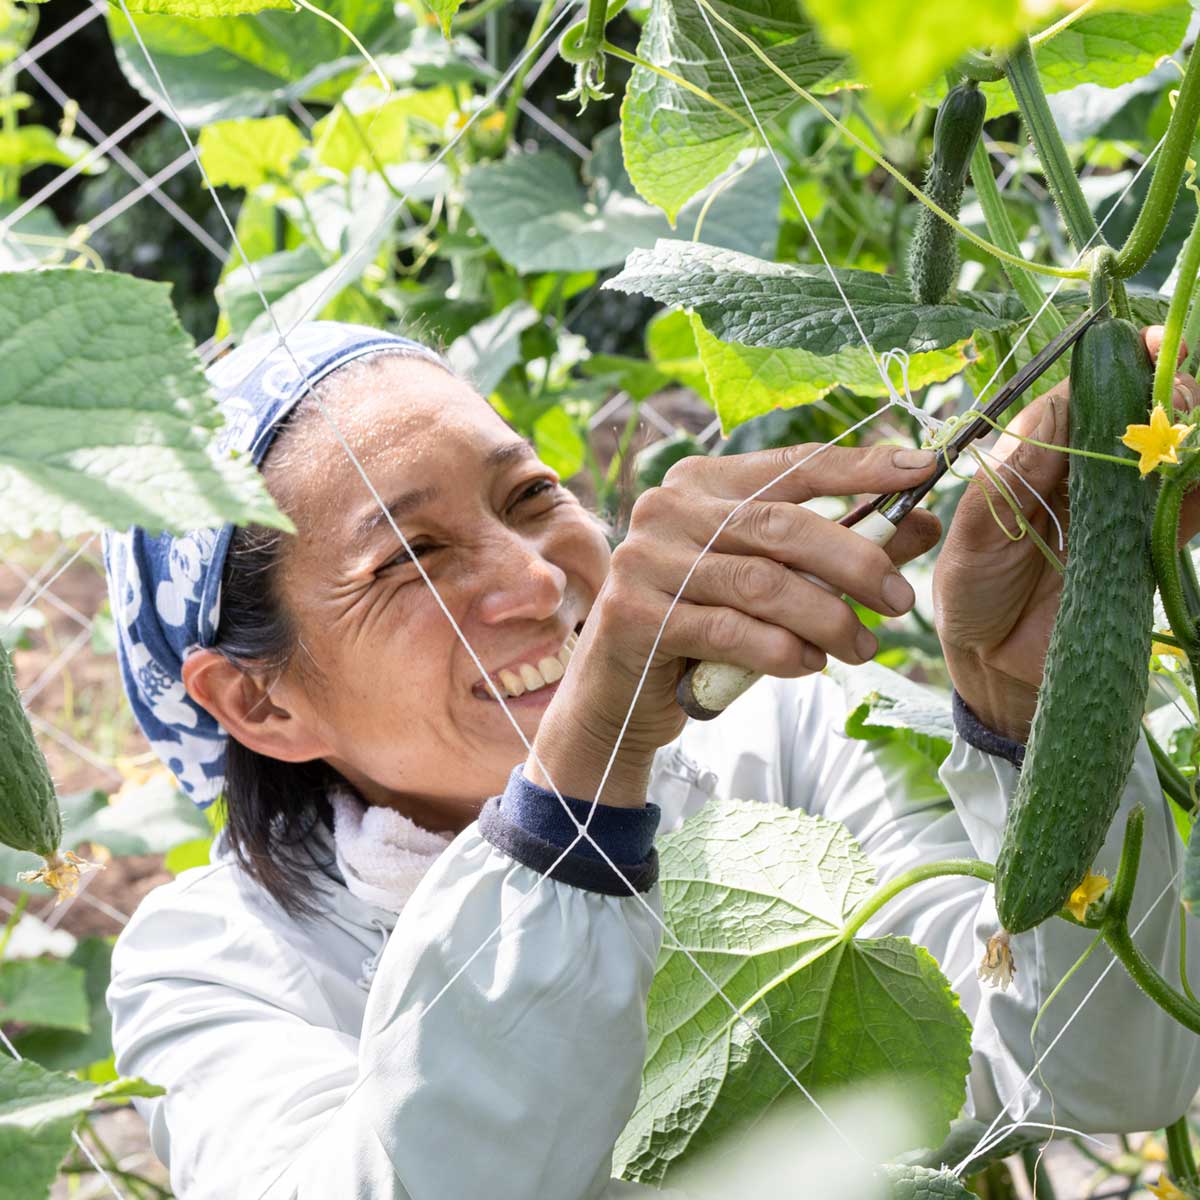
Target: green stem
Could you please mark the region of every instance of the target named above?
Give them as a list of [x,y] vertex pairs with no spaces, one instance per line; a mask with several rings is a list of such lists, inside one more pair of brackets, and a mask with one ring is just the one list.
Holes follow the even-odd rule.
[[1172,1178],[1182,1183],[1194,1181],[1199,1173],[1192,1149],[1190,1128],[1186,1112],[1165,1128],[1168,1156]]
[[1193,1004],[1200,1004],[1190,985],[1188,963],[1189,915],[1185,907],[1181,903],[1178,907],[1179,927],[1180,932],[1179,941],[1179,963],[1180,983],[1184,993]]
[[[973,186],[983,212],[989,235],[992,241],[1013,256],[1021,256],[1021,250],[1017,236],[993,173],[990,155],[981,136],[977,142],[972,155],[971,172]],[[1037,331],[1047,342],[1065,327],[1065,320],[1054,306],[1045,304],[1046,297],[1039,286],[1026,272],[1017,270],[1006,264],[1002,264],[1004,271],[1031,317],[1037,320]]]
[[1179,548],[1178,555],[1180,574],[1186,601],[1193,620],[1200,622],[1200,581],[1197,577],[1196,569],[1189,547],[1185,545]]
[[1189,608],[1180,569],[1178,548],[1180,514],[1184,495],[1200,475],[1200,454],[1195,454],[1178,467],[1168,471],[1160,484],[1151,533],[1151,555],[1163,605],[1172,633],[1182,646],[1192,669],[1193,679],[1200,680],[1200,636]]
[[29,902],[29,893],[22,892],[19,896],[12,912],[6,922],[3,930],[0,934],[0,960],[3,960],[8,945],[16,926]]
[[1033,262],[1011,255],[975,233],[940,207],[878,152],[844,124],[816,97],[793,80],[761,49],[756,42],[712,7],[708,0],[697,0],[711,17],[745,45],[755,56],[791,90],[813,107],[848,140],[866,154],[878,166],[890,175],[919,201],[955,229],[961,236],[994,257],[1024,270],[1059,278],[1082,279],[1087,277],[1087,272],[1079,268],[1062,268]]
[[1188,351],[1188,356],[1180,368],[1181,371],[1194,377],[1200,367],[1200,296],[1193,296],[1193,303],[1188,315],[1184,330],[1183,338]]
[[1176,284],[1169,306],[1164,327],[1163,338],[1156,363],[1152,396],[1154,405],[1163,407],[1165,411],[1173,416],[1175,411],[1173,395],[1179,349],[1182,341],[1184,324],[1200,272],[1200,208],[1179,257]]
[[533,63],[532,47],[536,45],[548,24],[555,4],[555,0],[542,0],[526,39],[522,65],[512,81],[506,102],[503,135],[499,140],[504,144],[508,144],[513,138],[520,102],[523,97],[525,80]]
[[1191,1031],[1200,1034],[1200,1006],[1194,1004],[1170,986],[1140,952],[1134,943],[1127,927],[1122,924],[1105,928],[1105,939],[1115,956],[1119,959],[1134,982],[1161,1008]]
[[1006,73],[1021,114],[1028,129],[1050,189],[1077,250],[1081,251],[1099,238],[1099,231],[1093,214],[1084,197],[1068,153],[1050,111],[1028,38],[1023,37],[1009,55],[1006,65]]
[[1117,274],[1123,279],[1136,275],[1145,265],[1161,238],[1174,206],[1200,118],[1200,56],[1193,50],[1186,66],[1176,102],[1158,158],[1150,185],[1133,227],[1118,253]]
[[1144,808],[1138,803],[1128,815],[1117,874],[1112,886],[1104,915],[1105,924],[1126,926],[1138,875],[1144,831]]
[[930,879],[946,876],[970,876],[990,883],[994,881],[995,869],[993,865],[979,860],[965,859],[951,859],[920,865],[902,873],[876,889],[855,908],[843,930],[842,939],[848,941],[882,908],[904,890]]
[[1162,746],[1148,730],[1144,730],[1148,746],[1154,761],[1160,785],[1165,794],[1186,811],[1192,811],[1195,807],[1188,782]]
[[997,82],[1004,79],[1004,70],[1001,64],[989,55],[975,51],[968,51],[959,61],[956,65],[959,71],[969,78],[979,82]]
[[[559,54],[565,61],[575,64],[586,63],[603,51],[605,27],[609,18],[609,0],[588,0],[588,8],[585,18],[567,29],[560,41]],[[614,6],[613,17],[623,7],[626,0],[619,0]]]

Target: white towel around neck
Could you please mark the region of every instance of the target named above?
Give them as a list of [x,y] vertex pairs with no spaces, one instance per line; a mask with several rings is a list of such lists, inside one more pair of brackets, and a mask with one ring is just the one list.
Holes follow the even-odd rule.
[[368,903],[397,913],[401,911],[424,876],[453,840],[453,834],[427,831],[395,809],[377,805],[367,805],[347,788],[333,788],[328,795],[334,812],[334,835],[336,862],[350,892]]

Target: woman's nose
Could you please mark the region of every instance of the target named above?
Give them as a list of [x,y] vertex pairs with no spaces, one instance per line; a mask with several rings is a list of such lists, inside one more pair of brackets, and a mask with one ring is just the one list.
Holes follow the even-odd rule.
[[513,534],[496,544],[496,553],[489,556],[479,614],[484,623],[496,623],[516,619],[544,620],[554,615],[562,604],[567,578],[564,571],[545,557],[538,543]]

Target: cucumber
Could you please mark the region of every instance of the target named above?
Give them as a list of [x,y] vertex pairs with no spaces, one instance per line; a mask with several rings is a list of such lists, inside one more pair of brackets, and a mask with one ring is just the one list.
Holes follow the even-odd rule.
[[0,642],[0,841],[16,850],[33,852],[48,858],[56,855],[62,836],[61,815],[47,762],[36,742],[33,731],[22,705],[9,655]]
[[[1102,461],[1075,456],[1069,462],[1069,545],[1062,596],[1050,643],[1026,756],[996,866],[996,903],[1002,925],[1010,934],[1025,931],[1057,912],[1089,870],[1105,839],[1130,770],[1148,690],[1154,583],[1150,546],[1155,489],[1136,473]],[[1070,376],[1070,439],[1072,447],[1110,454],[1124,454],[1119,439],[1129,424],[1147,421],[1153,368],[1135,325],[1122,319],[1106,319],[1087,330],[1073,351]]]
[[[974,81],[966,81],[950,90],[939,107],[935,122],[932,157],[924,182],[924,192],[948,214],[957,218],[972,154],[983,127],[987,105],[986,98]],[[921,206],[909,250],[909,275],[913,294],[918,303],[932,305],[941,303],[954,284],[958,271],[957,231],[929,209]]]

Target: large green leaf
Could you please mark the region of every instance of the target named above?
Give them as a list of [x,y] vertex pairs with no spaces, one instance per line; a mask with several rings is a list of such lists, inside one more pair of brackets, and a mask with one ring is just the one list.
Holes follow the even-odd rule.
[[835,673],[842,683],[847,702],[845,732],[848,736],[868,740],[898,742],[925,758],[936,769],[948,755],[954,734],[954,726],[949,695],[916,682],[875,662],[864,664],[861,671],[836,669]]
[[496,314],[474,325],[451,344],[446,353],[446,358],[455,372],[471,381],[483,396],[490,395],[510,368],[521,360],[520,335],[541,320],[538,311],[526,301],[518,300],[508,305]]
[[0,1025],[11,1022],[85,1033],[90,1029],[84,971],[65,962],[46,959],[0,961]]
[[[24,125],[11,130],[0,131],[0,166],[17,168],[22,173],[44,165],[71,167],[88,158],[94,147],[79,138],[58,134],[46,127],[35,125]],[[106,170],[107,162],[103,157],[97,155],[80,167],[80,174],[93,175]]]
[[71,535],[108,526],[187,530],[249,520],[289,529],[249,460],[217,449],[213,432],[222,424],[199,360],[170,303],[168,286],[114,273],[50,270],[0,274],[0,530],[26,536],[38,528]]
[[297,127],[285,116],[262,118],[238,118],[209,124],[199,133],[198,150],[205,170],[213,184],[246,189],[255,188],[271,179],[287,177],[290,167],[307,143]]
[[890,1200],[973,1200],[974,1194],[968,1191],[960,1180],[947,1167],[931,1168],[922,1166],[890,1164],[881,1168],[881,1174],[888,1183]]
[[[867,398],[890,394],[881,374],[865,347],[849,347],[826,357],[801,349],[746,346],[716,338],[705,329],[699,316],[693,314],[691,318],[711,397],[726,435],[740,424],[773,409],[811,403],[840,386]],[[911,355],[908,367],[908,382],[912,389],[951,378],[965,367],[967,340],[942,349]],[[903,382],[899,370],[892,368],[892,382],[898,386]]]
[[[1136,80],[1151,72],[1160,58],[1177,52],[1185,38],[1191,11],[1189,4],[1149,4],[1102,12],[1080,18],[1034,51],[1038,68],[1046,93],[1060,92],[1085,83],[1110,88]],[[991,117],[1015,110],[1016,104],[1007,83],[982,85],[988,96],[988,112]]]
[[[705,91],[726,107],[721,109],[680,84],[641,65],[632,70],[622,107],[622,140],[626,165],[637,192],[674,220],[685,202],[723,173],[743,150],[759,139],[736,84],[706,26],[703,11],[695,0],[654,0],[638,46],[638,56]],[[752,37],[786,76],[802,86],[813,85],[839,67],[844,59],[821,43],[796,0],[711,0],[713,8],[740,30]],[[746,46],[713,21],[730,62],[759,117],[767,122],[796,101],[795,93]]]
[[163,1090],[136,1080],[119,1080],[112,1083],[98,1084],[47,1070],[30,1061],[19,1061],[0,1055],[0,1159],[5,1169],[0,1175],[0,1200],[40,1200],[47,1196],[60,1164],[70,1147],[72,1131],[83,1114],[98,1100],[161,1095]]
[[257,12],[266,9],[293,9],[292,0],[126,0],[126,6],[132,13],[145,14],[162,14],[187,18],[226,18]]
[[47,1069],[60,1070],[82,1070],[106,1059],[112,1054],[111,1033],[111,1016],[104,1000],[111,973],[111,941],[92,936],[80,942],[67,960],[71,968],[81,971],[84,977],[88,1027],[86,1032],[47,1031],[35,1028],[14,1040],[21,1056],[34,1060]]
[[[659,238],[674,236],[662,211],[635,196],[622,162],[615,127],[598,136],[589,165],[593,186],[585,192],[566,158],[549,151],[511,157],[503,162],[480,164],[466,178],[465,203],[475,223],[504,259],[523,272],[601,269],[622,263],[633,248],[651,248]],[[720,191],[704,215],[700,238],[707,243],[767,257],[773,256],[778,235],[780,180],[773,163],[765,156],[726,186],[714,185]],[[691,238],[698,216],[713,189],[708,187],[681,210],[677,236]]]
[[[133,18],[181,119],[193,127],[232,117],[259,115],[292,99],[335,100],[345,79],[363,68],[363,61],[340,31],[314,13],[297,10],[200,19],[145,14]],[[415,16],[403,7],[394,9],[390,0],[322,0],[321,8],[349,28],[373,53],[400,57],[388,62],[390,74],[399,81],[421,83],[437,80],[447,62],[448,50],[435,29],[418,29]],[[160,101],[158,85],[124,15],[116,5],[109,6],[110,31],[120,67],[131,84],[149,100]]]
[[914,1104],[927,1103],[940,1140],[963,1103],[970,1053],[970,1025],[937,965],[924,950],[901,938],[846,939],[846,918],[870,891],[873,869],[844,826],[824,818],[751,801],[714,801],[660,843],[660,879],[666,924],[746,1018],[740,1021],[670,938],[665,944],[648,1002],[649,1044],[641,1097],[616,1149],[616,1166],[623,1176],[657,1184],[669,1175],[672,1165],[758,1117],[795,1086],[746,1028],[754,1029],[817,1100],[836,1086],[891,1077],[913,1088]]
[[[652,250],[633,251],[622,273],[602,285],[607,288],[646,295],[662,303],[694,310],[714,337],[750,346],[799,349],[823,357],[851,347],[862,349],[862,338],[827,270],[821,266],[776,263],[705,245],[661,239]],[[837,280],[876,352],[902,348],[910,354],[953,347],[977,331],[1005,328],[1021,318],[1024,311],[1014,297],[960,291],[952,304],[924,305],[914,303],[907,285],[897,278],[859,270],[837,270]]]

